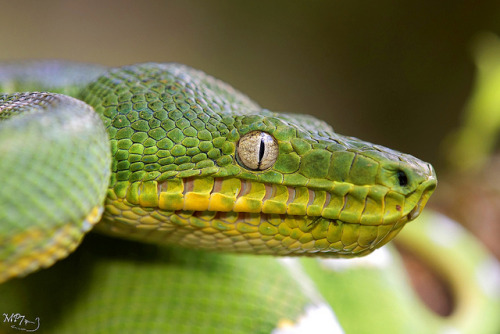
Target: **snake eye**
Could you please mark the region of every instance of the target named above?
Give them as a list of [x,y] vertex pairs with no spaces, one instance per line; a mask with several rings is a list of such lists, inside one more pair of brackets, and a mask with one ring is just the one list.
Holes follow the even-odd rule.
[[265,132],[257,131],[253,131],[240,138],[237,147],[237,153],[239,161],[246,168],[253,170],[264,170],[270,168],[276,161],[278,154],[278,145],[276,141],[272,136]]

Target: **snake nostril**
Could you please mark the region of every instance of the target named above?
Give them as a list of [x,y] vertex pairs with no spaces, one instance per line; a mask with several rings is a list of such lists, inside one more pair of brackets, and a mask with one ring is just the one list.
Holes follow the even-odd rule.
[[398,181],[400,186],[404,187],[404,186],[408,185],[408,179],[407,175],[404,171],[400,170],[397,173]]

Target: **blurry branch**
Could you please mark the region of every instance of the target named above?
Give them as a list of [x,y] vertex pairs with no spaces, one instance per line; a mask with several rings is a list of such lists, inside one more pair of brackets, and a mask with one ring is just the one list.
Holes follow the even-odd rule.
[[477,67],[477,73],[472,94],[465,107],[464,114],[464,121],[462,127],[450,135],[444,143],[445,153],[447,157],[449,167],[452,171],[463,172],[473,172],[483,168],[494,151],[500,128],[500,39],[492,33],[482,33],[473,44],[473,52],[475,63]]

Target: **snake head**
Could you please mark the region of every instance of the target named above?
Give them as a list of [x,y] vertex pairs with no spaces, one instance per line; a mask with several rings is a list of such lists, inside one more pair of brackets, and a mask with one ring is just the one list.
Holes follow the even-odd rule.
[[101,116],[110,136],[114,162],[104,221],[99,227],[109,233],[135,238],[217,250],[285,255],[314,254],[336,257],[358,256],[367,254],[392,239],[406,222],[418,216],[436,186],[436,178],[432,166],[411,156],[336,133],[329,125],[311,116],[276,113],[261,108],[247,97],[226,84],[203,73],[178,64],[143,64],[112,70],[87,88],[81,98],[94,107]]
[[[264,110],[257,115],[240,117],[237,123],[241,136],[236,149],[236,160],[243,169],[239,177],[273,185],[270,192],[276,195],[278,187],[289,196],[270,195],[268,190],[261,210],[265,214],[278,214],[292,216],[300,222],[296,235],[308,245],[308,251],[341,257],[357,256],[367,254],[391,240],[407,222],[418,217],[437,185],[436,175],[432,166],[412,156],[354,138],[336,134],[329,125],[311,116],[275,113]],[[245,140],[247,136],[262,138],[257,144],[251,142],[258,154],[249,149]],[[261,162],[250,164],[242,156],[253,156],[255,160],[264,160],[264,167],[260,168]],[[301,254],[303,243],[295,242],[292,248],[297,247],[296,251]]]

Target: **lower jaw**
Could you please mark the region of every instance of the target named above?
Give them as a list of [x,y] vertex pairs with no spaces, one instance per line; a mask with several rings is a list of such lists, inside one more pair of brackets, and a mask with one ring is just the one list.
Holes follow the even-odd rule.
[[328,257],[352,257],[366,255],[385,244],[395,237],[408,220],[407,216],[401,218],[393,224],[373,225],[365,225],[349,223],[317,217],[254,213],[199,211],[166,211],[155,208],[141,208],[119,200],[108,200],[103,220],[95,229],[100,232],[126,238],[161,244],[173,244],[193,248],[242,253],[284,255],[304,255]]

